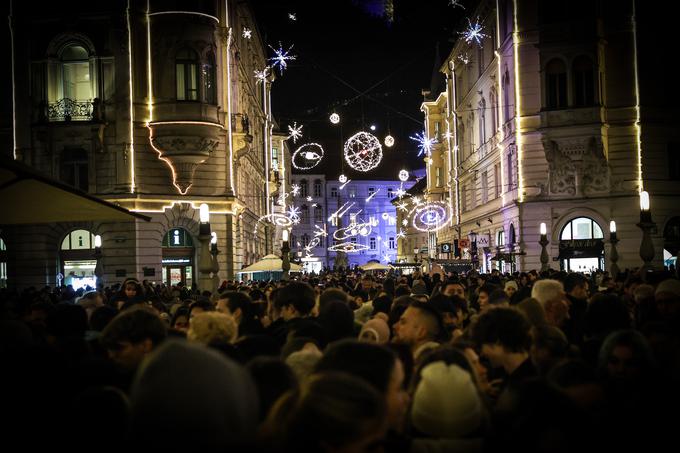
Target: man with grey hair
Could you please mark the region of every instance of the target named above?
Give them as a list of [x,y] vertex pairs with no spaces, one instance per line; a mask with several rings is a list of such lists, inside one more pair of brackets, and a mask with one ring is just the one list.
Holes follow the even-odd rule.
[[569,306],[564,289],[563,284],[559,281],[551,279],[544,279],[536,282],[532,288],[531,297],[537,300],[543,306],[546,316],[547,323],[556,327],[562,328],[564,323],[569,317]]

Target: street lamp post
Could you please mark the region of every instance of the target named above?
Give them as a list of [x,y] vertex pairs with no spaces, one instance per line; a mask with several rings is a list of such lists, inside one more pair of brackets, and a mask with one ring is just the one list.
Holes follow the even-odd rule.
[[639,251],[640,256],[644,263],[641,270],[643,278],[644,278],[647,272],[654,269],[651,263],[654,258],[655,254],[653,243],[651,237],[651,231],[657,226],[652,220],[650,206],[650,200],[648,192],[642,191],[640,194],[640,221],[637,225],[642,231],[643,235]]
[[201,254],[199,262],[200,284],[200,290],[208,290],[208,288],[212,288],[212,280],[210,276],[213,268],[212,256],[210,252],[211,237],[210,214],[208,205],[204,203],[199,206],[199,217],[200,221],[199,228],[199,240],[201,244]]
[[617,238],[616,223],[613,219],[610,223],[610,245],[611,243],[610,259],[611,263],[610,268],[610,273],[613,278],[617,276],[620,271],[617,262],[619,258],[618,252],[616,246],[619,241]]
[[211,248],[210,252],[212,257],[212,269],[211,267],[212,275],[212,283],[213,293],[217,292],[220,283],[219,270],[220,270],[217,256],[220,252],[217,246],[217,235],[214,231],[211,234]]
[[288,230],[284,228],[282,231],[282,245],[281,249],[282,257],[282,273],[281,280],[286,281],[289,279],[290,263],[290,249],[288,241]]
[[477,232],[471,231],[469,235],[470,239],[470,250],[472,266],[473,270],[477,270],[478,260],[477,237]]
[[95,268],[94,273],[96,277],[96,287],[103,286],[103,268],[101,248],[102,244],[102,239],[100,235],[96,235],[94,239],[94,243],[95,249],[94,255],[96,260],[96,264]]
[[547,239],[547,228],[545,223],[540,223],[540,238],[539,243],[541,246],[541,253],[540,257],[541,267],[541,272],[549,270],[549,256],[546,248],[549,243]]

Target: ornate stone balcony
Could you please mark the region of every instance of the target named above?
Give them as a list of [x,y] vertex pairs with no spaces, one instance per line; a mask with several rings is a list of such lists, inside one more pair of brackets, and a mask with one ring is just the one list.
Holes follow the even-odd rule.
[[194,174],[196,169],[207,160],[219,144],[219,133],[222,128],[219,124],[212,124],[204,122],[188,121],[170,121],[166,122],[149,123],[151,145],[159,154],[160,159],[166,161],[172,170],[173,183],[182,196],[187,193],[193,183]]

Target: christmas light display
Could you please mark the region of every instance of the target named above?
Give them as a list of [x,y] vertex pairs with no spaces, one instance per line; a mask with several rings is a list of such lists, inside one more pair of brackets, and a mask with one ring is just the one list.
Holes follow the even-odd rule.
[[399,173],[398,176],[399,180],[403,182],[407,181],[409,177],[409,172],[406,170],[402,169]]
[[402,202],[398,204],[397,207],[400,211],[407,211],[408,209],[407,204],[404,202]]
[[344,153],[345,161],[354,169],[358,171],[365,172],[372,170],[378,166],[382,159],[382,147],[378,139],[372,134],[365,132],[358,132],[347,140],[344,146]]
[[298,148],[291,157],[291,163],[294,168],[301,170],[308,170],[317,166],[321,161],[324,155],[324,151],[321,145],[317,143],[307,143]]
[[300,186],[298,184],[294,184],[292,185],[291,186],[291,191],[293,196],[297,196],[299,194],[300,190]]
[[345,183],[348,181],[347,177],[343,174],[341,174],[338,179],[340,183],[344,184]]
[[361,251],[368,250],[369,248],[367,245],[350,242],[345,242],[328,247],[328,250],[331,251],[349,253],[355,253]]
[[382,215],[382,219],[384,220],[388,220],[389,218],[389,214],[386,212],[385,211]]
[[332,113],[329,118],[332,124],[338,124],[340,121],[340,116],[336,113]]
[[407,219],[403,219],[402,221],[402,225],[404,226],[408,226],[408,221]]
[[412,211],[412,225],[421,232],[431,232],[436,231],[444,227],[451,217],[450,207],[446,203],[439,201],[435,201],[417,205]]
[[294,143],[296,143],[297,139],[301,137],[302,137],[302,131],[303,125],[297,126],[297,125],[296,121],[292,126],[288,125],[289,134],[287,138],[288,139],[292,138]]
[[396,235],[397,239],[401,238],[405,238],[406,236],[406,234],[403,228],[400,228],[399,232]]
[[387,135],[384,140],[384,142],[385,146],[390,147],[391,147],[394,145],[395,141],[394,137],[390,135]]
[[488,36],[483,31],[483,26],[479,22],[479,18],[477,18],[473,25],[469,18],[467,18],[469,25],[467,29],[459,34],[463,36],[464,40],[469,44],[474,41],[482,48],[482,40]]
[[309,202],[312,202],[313,200],[311,196],[309,196],[305,199]]
[[281,74],[283,74],[283,72],[287,67],[287,61],[291,61],[296,59],[298,57],[295,55],[289,55],[294,45],[291,45],[287,51],[284,51],[282,46],[279,41],[279,49],[274,49],[270,44],[269,46],[275,53],[274,57],[268,59],[273,62],[274,67],[278,66]]
[[460,54],[457,57],[457,59],[467,66],[470,62],[470,60],[469,56],[467,52]]
[[339,190],[343,190],[347,184],[349,184],[350,181],[351,183],[351,179],[346,180],[340,187],[339,185]]
[[454,7],[459,7],[463,9],[465,9],[463,5],[461,4],[461,0],[449,0],[449,6]]
[[300,208],[298,207],[292,206],[288,209],[287,214],[288,218],[295,224],[299,223],[300,217]]
[[255,225],[254,234],[257,234],[259,224],[266,220],[274,224],[275,226],[285,228],[289,228],[293,226],[294,222],[291,218],[283,214],[277,213],[272,213],[260,217]]
[[252,30],[247,27],[243,27],[242,36],[246,39],[251,39],[252,35]]
[[254,75],[256,80],[256,84],[263,83],[267,78],[269,74],[269,67],[267,67],[260,71],[258,70],[254,70]]
[[408,137],[410,138],[418,143],[419,152],[418,157],[424,154],[428,157],[431,153],[432,147],[437,141],[433,138],[428,138],[425,131],[423,131],[418,134]]
[[379,188],[373,192],[369,197],[367,197],[365,201],[368,203],[369,202],[379,193],[381,189]]
[[288,13],[288,18],[292,21],[296,21],[297,19],[296,13],[292,12],[294,13]]
[[403,198],[406,194],[406,190],[405,192],[401,186],[400,188],[396,190],[396,194],[399,199]]

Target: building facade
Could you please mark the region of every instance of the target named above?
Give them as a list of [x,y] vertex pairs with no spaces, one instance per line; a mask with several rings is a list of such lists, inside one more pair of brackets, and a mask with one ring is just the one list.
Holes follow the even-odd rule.
[[479,44],[458,39],[441,68],[446,84],[443,92],[428,92],[422,107],[428,136],[437,140],[428,162],[428,198],[447,201],[453,214],[452,225],[437,232],[436,242],[476,238],[477,250],[464,250],[486,271],[497,268],[507,272],[541,268],[540,223],[547,224],[549,267],[580,271],[610,268],[611,247],[608,230],[612,219],[617,224],[619,269],[642,266],[639,251],[642,234],[637,225],[640,221],[639,192],[649,191],[656,228],[652,230],[655,266],[661,267],[664,249],[677,255],[679,213],[676,201],[680,192],[677,144],[679,129],[669,110],[654,108],[653,87],[641,83],[635,2],[580,2],[578,6],[532,0],[492,0],[480,2],[470,17],[478,17],[485,35]]
[[[106,285],[130,277],[159,282],[192,284],[203,278],[202,288],[209,289],[210,276],[233,279],[235,272],[274,250],[274,239],[280,236],[270,216],[284,208],[273,203],[290,178],[290,156],[282,134],[278,134],[271,113],[270,93],[275,76],[271,74],[259,81],[252,75],[268,66],[265,45],[248,2],[164,2],[132,0],[103,5],[82,2],[41,8],[15,3],[10,25],[13,61],[13,157],[48,175],[121,206],[151,217],[151,222],[61,224],[2,229],[2,236],[7,249],[7,279],[18,286],[54,284],[70,274],[69,267],[92,259],[91,235],[101,235],[101,276]],[[209,205],[211,231],[217,234],[218,270],[205,268],[208,236],[199,232],[199,204]],[[89,262],[86,269],[76,268],[75,278],[91,275]],[[79,14],[63,14],[72,9]]]
[[415,181],[365,180],[351,179],[343,183],[336,180],[327,180],[325,175],[302,173],[293,175],[293,185],[296,189],[292,196],[292,205],[300,209],[300,222],[293,227],[291,235],[291,248],[304,264],[306,272],[318,272],[324,268],[355,267],[374,261],[385,263],[397,262],[397,235],[398,231],[396,206],[391,203],[399,189],[407,190]]

